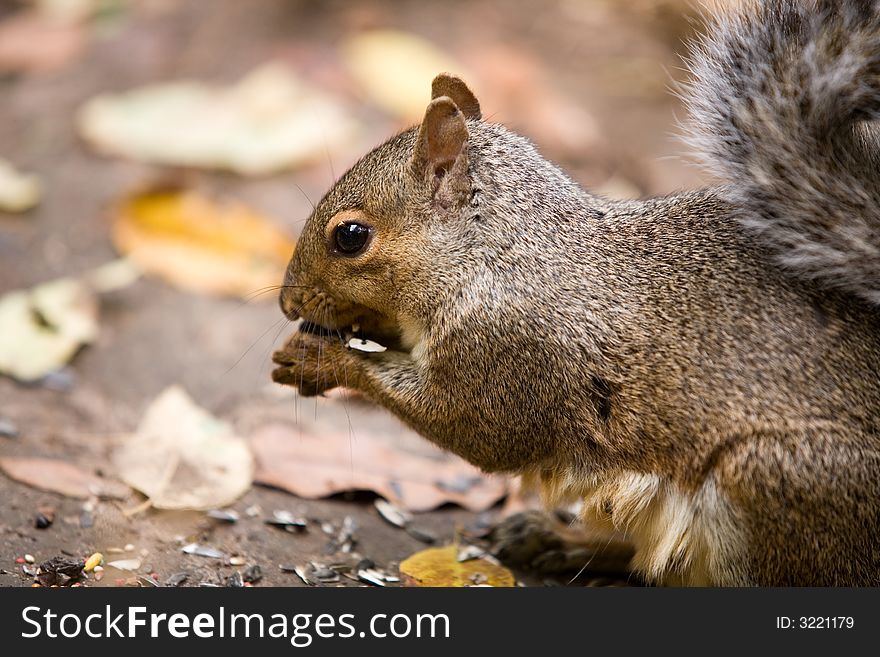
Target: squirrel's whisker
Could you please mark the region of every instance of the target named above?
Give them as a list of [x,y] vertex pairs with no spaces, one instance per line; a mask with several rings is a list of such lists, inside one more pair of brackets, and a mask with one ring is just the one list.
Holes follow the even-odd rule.
[[280,324],[282,324],[281,330],[283,330],[283,323],[285,320],[289,322],[286,317],[282,317],[282,318],[274,322],[258,336],[236,360],[221,376],[225,376],[231,372],[245,357],[266,335]]

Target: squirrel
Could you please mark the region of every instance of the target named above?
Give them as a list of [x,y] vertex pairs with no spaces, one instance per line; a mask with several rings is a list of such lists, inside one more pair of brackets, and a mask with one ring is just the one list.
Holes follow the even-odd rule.
[[333,185],[307,220],[286,274],[279,301],[287,318],[305,320],[274,358],[273,379],[313,396],[340,385],[355,389],[401,418],[424,437],[489,472],[512,473],[536,484],[550,503],[579,500],[584,522],[622,532],[635,550],[631,566],[649,582],[680,585],[880,585],[880,150],[874,120],[880,118],[880,3],[869,0],[752,0],[709,15],[707,32],[691,47],[685,99],[690,112],[687,135],[720,183],[707,189],[636,201],[615,201],[590,194],[542,156],[527,139],[481,118],[480,104],[465,83],[449,73],[436,76],[423,120],[367,154]]

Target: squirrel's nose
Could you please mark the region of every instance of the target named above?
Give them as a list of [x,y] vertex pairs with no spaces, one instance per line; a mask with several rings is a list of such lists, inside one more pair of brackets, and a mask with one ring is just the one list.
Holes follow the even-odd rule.
[[282,288],[279,298],[279,304],[284,315],[291,321],[299,320],[298,305],[293,290],[289,288]]

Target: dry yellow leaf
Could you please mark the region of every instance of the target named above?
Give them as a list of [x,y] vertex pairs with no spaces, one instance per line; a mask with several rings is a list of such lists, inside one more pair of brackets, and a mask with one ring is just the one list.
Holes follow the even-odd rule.
[[359,33],[343,43],[342,52],[346,66],[373,102],[392,114],[406,121],[415,122],[420,120],[430,99],[431,82],[438,73],[450,72],[469,77],[461,65],[448,55],[423,38],[413,34],[392,30],[375,30]]
[[136,195],[124,201],[119,208],[113,228],[113,239],[116,247],[146,273],[156,275],[177,287],[198,293],[243,296],[282,282],[284,270],[294,248],[294,242],[266,217],[238,202],[217,202],[192,192],[172,191],[152,191]]
[[430,587],[463,587],[483,584],[498,587],[515,587],[515,578],[508,569],[481,558],[458,562],[458,548],[455,544],[441,548],[431,548],[415,553],[400,564],[401,582],[407,586]]

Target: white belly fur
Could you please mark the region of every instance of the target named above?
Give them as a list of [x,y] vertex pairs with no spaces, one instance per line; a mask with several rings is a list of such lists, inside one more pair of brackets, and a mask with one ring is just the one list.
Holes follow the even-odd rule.
[[548,502],[555,503],[579,499],[583,501],[582,516],[586,526],[607,531],[610,527],[621,533],[634,545],[636,552],[632,563],[633,569],[643,574],[647,580],[659,584],[696,586],[705,585],[726,586],[746,583],[744,538],[733,520],[729,503],[717,489],[714,479],[710,476],[696,492],[686,492],[668,480],[658,475],[624,471],[600,480],[572,472],[553,477],[539,476],[539,486]]

